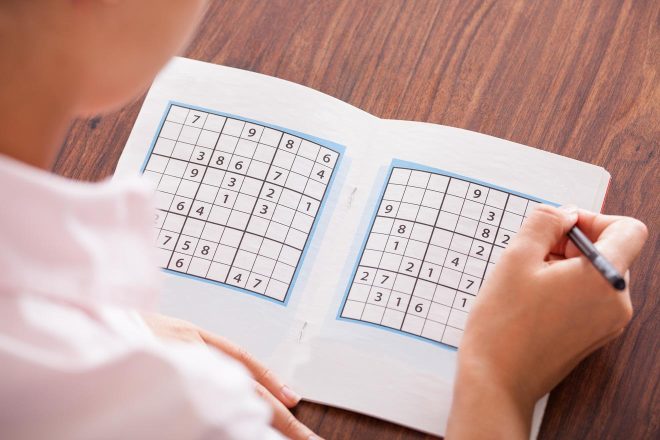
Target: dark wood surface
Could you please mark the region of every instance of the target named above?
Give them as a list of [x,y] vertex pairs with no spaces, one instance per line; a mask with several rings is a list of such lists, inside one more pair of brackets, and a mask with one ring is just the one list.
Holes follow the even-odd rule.
[[[381,117],[433,122],[478,131],[600,165],[611,171],[612,180],[604,211],[641,218],[650,228],[650,239],[639,261],[633,267],[632,298],[637,313],[623,336],[588,358],[552,393],[541,431],[541,439],[592,438],[631,439],[660,438],[658,272],[656,264],[658,252],[660,116],[660,2],[654,0],[514,1],[348,1],[214,1],[185,56],[267,74],[310,86]],[[57,173],[77,179],[96,181],[112,174],[140,107],[141,99],[116,113],[74,123],[54,168]],[[295,410],[298,417],[325,438],[426,438],[422,434],[358,414],[304,402]]]

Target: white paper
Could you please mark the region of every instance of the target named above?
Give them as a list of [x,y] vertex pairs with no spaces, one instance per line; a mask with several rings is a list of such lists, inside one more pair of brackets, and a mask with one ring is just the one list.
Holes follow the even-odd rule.
[[[293,83],[245,71],[177,58],[160,74],[150,90],[116,170],[116,177],[139,173],[168,103],[172,101],[240,116],[328,140],[346,147],[343,155],[293,291],[286,306],[218,286],[164,272],[163,312],[186,319],[230,338],[263,360],[307,399],[353,410],[438,435],[443,435],[449,410],[456,363],[456,350],[358,323],[336,319],[391,163],[396,159],[444,170],[560,204],[571,203],[592,210],[600,210],[610,176],[601,168],[485,135],[454,128],[416,122],[383,120],[321,93]],[[541,399],[535,411],[532,438],[537,435],[547,398]]]

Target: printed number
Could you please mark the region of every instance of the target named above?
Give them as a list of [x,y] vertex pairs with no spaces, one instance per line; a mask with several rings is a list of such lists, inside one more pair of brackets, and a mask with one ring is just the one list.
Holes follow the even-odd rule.
[[457,257],[452,260],[451,261],[451,262],[456,268],[459,264],[459,257]]
[[429,267],[428,270],[428,276],[429,278],[432,277],[433,269],[434,268]]
[[198,161],[202,161],[203,160],[205,156],[205,152],[203,151],[199,151],[199,156],[197,158]]
[[504,238],[505,237],[502,241],[502,245],[503,244],[507,245],[511,237],[507,234],[503,234]]
[[401,234],[405,233],[406,229],[406,225],[403,225],[403,224],[399,226],[397,232]]
[[287,141],[285,146],[287,147],[285,148],[292,149],[294,145],[294,141],[291,139]]
[[266,197],[270,198],[274,198],[273,197],[275,193],[275,190],[273,188],[269,188]]
[[221,166],[224,164],[225,157],[223,156],[218,156],[217,160],[216,161],[216,165]]
[[363,277],[359,279],[366,282],[369,275],[369,272],[365,272],[367,271],[363,272]]
[[493,221],[495,218],[495,213],[493,211],[489,211],[488,214],[487,220],[489,221]]
[[266,214],[268,211],[268,205],[264,205],[266,204],[262,205],[262,210],[261,208],[260,214]]
[[275,171],[275,178],[274,176],[273,180],[277,180],[280,176],[281,178],[282,173],[278,171]]
[[420,303],[419,303],[415,305],[415,311],[419,313],[421,313],[423,310],[423,305]]
[[243,167],[243,161],[237,161],[234,166],[236,170],[241,170]]
[[311,202],[306,202],[307,206],[306,211],[309,212],[311,208]]
[[484,229],[483,230],[481,236],[484,238],[488,238],[490,234],[490,230],[486,228]]
[[482,193],[480,189],[475,189],[473,192],[473,198],[475,198],[475,199],[480,197]]
[[172,238],[171,236],[167,236],[166,234],[165,238],[166,238],[164,242],[163,241],[163,245],[166,245]]
[[330,162],[330,156],[331,155],[327,154],[323,156],[323,159],[322,157],[323,162],[328,163]]
[[224,194],[224,199],[223,204],[227,204],[228,202],[229,195],[228,194]]
[[183,264],[183,259],[179,259],[175,262],[175,266],[178,268],[181,268],[182,267],[184,263]]
[[254,283],[253,288],[255,288],[261,284],[263,280],[258,278],[255,278],[255,285]]
[[192,123],[195,123],[199,120],[200,116],[201,115],[193,115],[193,118]]
[[382,299],[383,293],[381,292],[376,292],[376,297],[375,301],[378,302],[380,302]]
[[235,186],[236,182],[236,178],[232,177],[231,176],[230,181],[227,186],[230,187],[231,187]]
[[191,242],[189,241],[185,241],[182,247],[183,250],[187,250],[191,248],[190,247]]
[[238,283],[240,283],[242,278],[242,274],[238,273],[240,274],[238,274],[234,277],[232,278]]
[[382,276],[382,280],[380,284],[385,284],[385,283],[390,277],[389,275],[383,274]]
[[466,289],[468,289],[475,283],[473,282],[475,281],[467,279],[467,284]]
[[399,243],[400,243],[399,241],[395,241],[394,244],[394,250],[398,250]]
[[397,297],[397,301],[396,305],[399,306],[400,306],[401,302],[402,297],[401,299],[401,297]]
[[393,206],[391,205],[386,205],[385,208],[385,213],[388,214],[392,212],[393,210]]
[[202,216],[204,212],[204,207],[202,206],[195,211],[198,215]]
[[183,202],[179,202],[176,207],[177,210],[181,211],[185,209],[185,202],[181,201]]
[[320,179],[324,179],[325,171],[323,170],[321,170],[317,173],[316,174]]
[[248,137],[252,137],[256,134],[256,130],[254,128],[250,128],[248,131]]
[[410,262],[408,262],[408,267],[404,270],[408,272],[412,272],[414,267],[414,263]]
[[466,305],[467,298],[462,298],[462,307],[464,308]]
[[206,246],[203,246],[201,251],[199,252],[203,255],[208,255],[210,250],[210,247],[208,245],[204,245]]
[[485,249],[483,246],[479,245],[478,248],[479,248],[476,253],[476,255],[483,256],[483,253]]
[[199,170],[194,168],[192,169],[191,169],[190,173],[191,177],[196,177],[198,175],[199,171]]

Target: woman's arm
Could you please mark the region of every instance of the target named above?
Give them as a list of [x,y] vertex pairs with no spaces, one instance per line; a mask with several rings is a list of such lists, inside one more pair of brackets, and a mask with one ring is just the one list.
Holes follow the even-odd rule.
[[454,391],[454,401],[447,428],[447,439],[479,438],[528,438],[534,403],[554,387],[586,356],[620,334],[632,317],[632,307],[628,290],[621,292],[613,289],[567,237],[568,230],[577,223],[606,258],[628,279],[628,269],[639,253],[647,237],[647,229],[643,223],[631,218],[595,214],[570,208],[558,209],[541,205],[527,220],[486,281],[470,314],[458,356],[459,362]]

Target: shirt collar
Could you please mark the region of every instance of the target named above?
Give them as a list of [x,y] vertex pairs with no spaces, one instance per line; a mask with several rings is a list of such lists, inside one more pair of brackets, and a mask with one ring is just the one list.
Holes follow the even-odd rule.
[[152,238],[153,205],[151,192],[141,179],[116,180],[97,183],[84,183],[66,179],[32,167],[0,155],[0,292],[36,293],[76,301],[101,301],[123,306],[147,309],[155,305],[158,285]]

